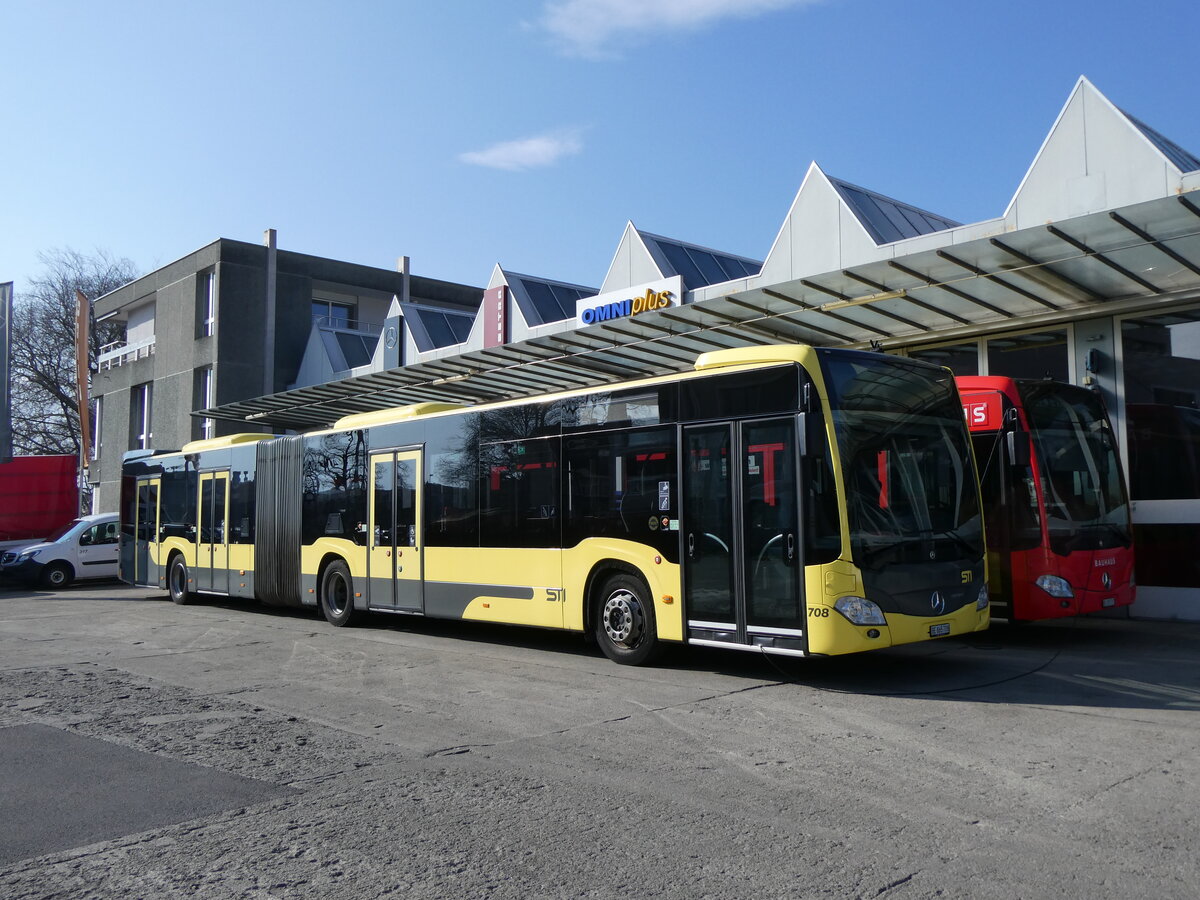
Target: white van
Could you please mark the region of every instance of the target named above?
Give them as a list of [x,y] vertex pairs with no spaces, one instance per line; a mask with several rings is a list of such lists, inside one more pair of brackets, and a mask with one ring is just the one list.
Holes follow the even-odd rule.
[[105,513],[80,517],[64,526],[41,542],[6,550],[0,557],[0,576],[38,583],[49,588],[63,588],[76,579],[113,578],[118,577],[119,549],[119,523],[117,513]]

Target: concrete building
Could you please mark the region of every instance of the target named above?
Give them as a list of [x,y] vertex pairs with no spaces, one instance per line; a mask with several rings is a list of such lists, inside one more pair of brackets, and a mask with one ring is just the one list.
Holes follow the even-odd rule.
[[275,393],[296,383],[311,384],[347,377],[371,361],[390,311],[407,310],[413,319],[451,317],[473,321],[483,289],[411,275],[405,270],[393,271],[279,250],[273,230],[267,232],[263,246],[222,238],[94,301],[96,319],[125,321],[125,341],[103,349],[91,389],[96,438],[91,474],[96,510],[117,509],[121,458],[126,451],[143,447],[178,448],[190,440],[260,428],[192,415],[196,410]]

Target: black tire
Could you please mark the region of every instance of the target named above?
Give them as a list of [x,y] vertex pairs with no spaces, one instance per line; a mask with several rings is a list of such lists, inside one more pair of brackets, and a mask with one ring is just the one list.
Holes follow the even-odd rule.
[[182,555],[178,554],[173,556],[168,566],[167,583],[170,598],[175,604],[184,605],[190,603],[196,596],[189,590],[190,576]]
[[41,585],[46,588],[55,590],[64,588],[70,585],[74,579],[74,571],[68,563],[61,561],[56,561],[47,565],[42,571],[40,577]]
[[326,620],[331,624],[338,627],[350,626],[355,619],[353,580],[349,568],[344,561],[336,560],[327,567],[321,579],[319,601],[321,610]]
[[595,594],[593,613],[594,635],[604,654],[617,663],[627,665],[642,665],[652,661],[661,654],[663,647],[658,639],[653,608],[649,600],[649,590],[642,580],[632,575],[621,573],[606,579]]

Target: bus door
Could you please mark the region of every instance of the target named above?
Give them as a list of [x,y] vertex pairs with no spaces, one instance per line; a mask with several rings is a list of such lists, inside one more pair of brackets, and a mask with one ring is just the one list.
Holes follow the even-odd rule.
[[195,577],[197,589],[228,593],[229,589],[228,514],[228,493],[229,471],[219,471],[199,474],[199,498],[197,532],[197,557]]
[[[159,527],[159,499],[161,478],[156,477],[138,479],[136,485],[136,503],[134,508],[132,570],[129,580],[132,584],[155,585],[158,580],[158,563],[151,560],[150,545],[158,543]],[[122,565],[128,562],[123,558]]]
[[805,650],[805,611],[799,505],[796,418],[787,418],[685,427],[684,498],[682,517],[685,597],[690,639]]
[[423,612],[423,542],[421,504],[422,466],[422,449],[372,453],[369,519],[370,548],[369,553],[369,607],[376,608]]

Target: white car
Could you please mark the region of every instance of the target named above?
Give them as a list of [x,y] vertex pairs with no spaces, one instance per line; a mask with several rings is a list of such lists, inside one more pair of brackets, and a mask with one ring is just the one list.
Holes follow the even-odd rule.
[[6,550],[0,557],[0,576],[35,582],[49,588],[62,588],[79,579],[116,578],[118,574],[119,554],[119,521],[116,512],[83,516],[67,524],[42,542]]

